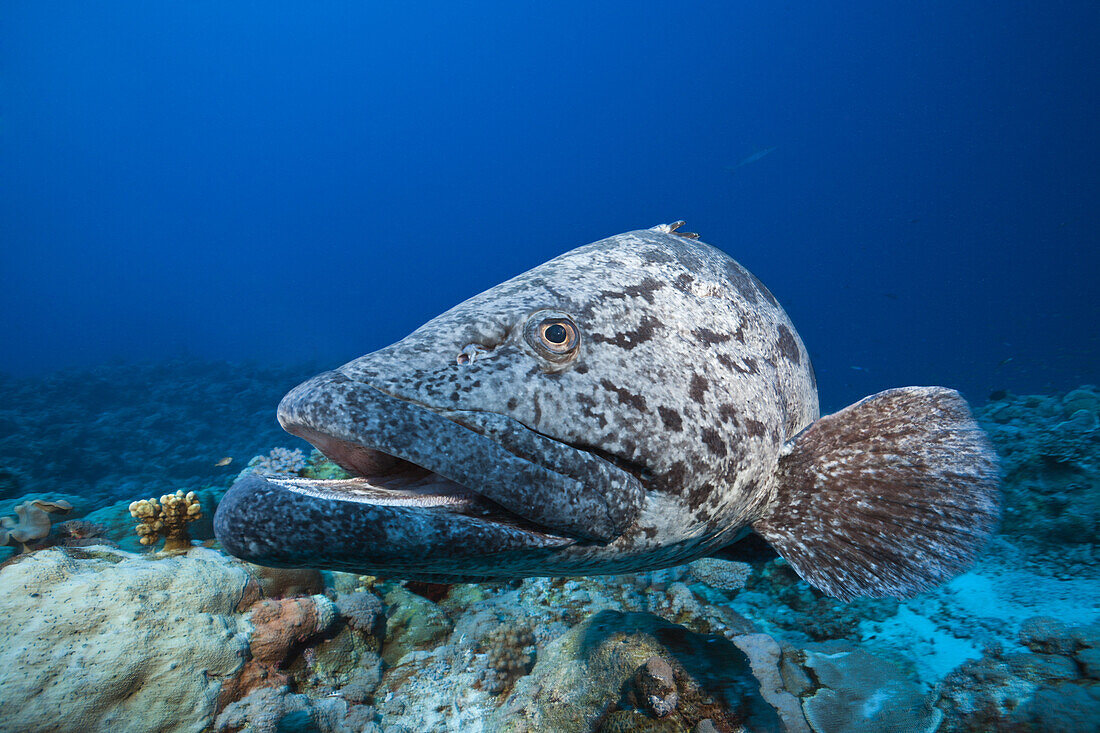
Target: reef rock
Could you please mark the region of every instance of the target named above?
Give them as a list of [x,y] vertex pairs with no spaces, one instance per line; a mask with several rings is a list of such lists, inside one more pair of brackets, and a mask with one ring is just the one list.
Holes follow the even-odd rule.
[[8,621],[0,641],[0,676],[5,730],[85,733],[89,731],[203,731],[212,724],[221,683],[242,668],[249,643],[234,611],[248,581],[247,572],[215,552],[197,548],[184,555],[158,561],[98,545],[90,548],[45,549],[15,560],[0,570],[0,616]]
[[931,697],[925,689],[888,661],[845,642],[834,642],[816,650],[806,650],[804,666],[810,670],[817,685],[812,694],[803,694],[803,707],[806,717],[815,733],[862,733],[867,730],[882,733],[931,733],[938,728],[943,718],[943,711],[933,707]]
[[587,732],[644,731],[741,730],[741,726],[761,732],[782,730],[777,714],[762,697],[747,656],[724,637],[699,634],[648,613],[622,613],[604,610],[571,629],[544,649],[530,675],[522,678],[486,728],[517,733],[524,731]]

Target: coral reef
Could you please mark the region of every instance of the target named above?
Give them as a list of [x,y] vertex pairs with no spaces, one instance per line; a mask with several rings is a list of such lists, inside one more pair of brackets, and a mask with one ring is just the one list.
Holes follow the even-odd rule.
[[745,654],[722,637],[700,635],[650,614],[602,611],[573,628],[544,648],[531,674],[518,682],[515,690],[496,712],[489,727],[500,731],[551,730],[563,733],[587,731],[689,731],[707,719],[717,731],[734,731],[744,724],[751,730],[779,730],[778,716],[762,698]]
[[235,733],[242,730],[251,733],[285,733],[291,731],[315,731],[319,733],[382,733],[383,729],[376,719],[377,715],[373,709],[365,706],[349,706],[345,700],[336,698],[314,701],[304,694],[294,694],[285,686],[257,689],[241,700],[231,704],[217,717],[215,730],[219,733]]
[[310,454],[303,468],[299,471],[300,475],[306,478],[327,480],[350,478],[349,474],[319,451],[314,449]]
[[324,595],[259,601],[249,609],[247,618],[253,629],[249,639],[248,658],[239,676],[222,687],[220,701],[225,704],[241,699],[256,688],[281,687],[288,683],[289,678],[283,671],[292,653],[296,652],[302,643],[328,629],[336,617],[335,607]]
[[989,648],[981,658],[965,663],[944,680],[937,705],[948,714],[943,730],[950,733],[974,733],[991,730],[1061,731],[1067,733],[1092,733],[1100,717],[1100,624],[1071,627],[1053,618],[1035,617],[1021,624],[1019,638],[1027,651],[1007,651],[999,646]]
[[336,602],[339,613],[346,623],[354,629],[368,633],[373,633],[378,625],[385,618],[383,602],[377,596],[372,593],[362,591],[339,594]]
[[215,487],[225,490],[236,476],[236,461],[228,467],[216,465],[223,456],[246,457],[266,453],[272,445],[307,445],[285,434],[273,418],[272,408],[289,389],[318,371],[321,364],[291,366],[179,360],[152,364],[106,365],[87,370],[67,370],[31,379],[0,378],[0,473],[0,497],[37,492],[84,495],[95,501],[89,510],[124,500],[128,502],[145,496]]
[[812,681],[809,689],[801,691],[806,720],[816,733],[862,733],[866,731],[880,731],[884,733],[933,733],[942,722],[943,712],[932,706],[933,699],[924,688],[887,660],[860,649],[848,642],[832,642],[802,651],[802,662]]
[[1006,395],[977,410],[976,417],[990,435],[1001,461],[1004,497],[1002,531],[1010,535],[1026,537],[1057,545],[1079,543],[1100,544],[1100,394],[1095,387],[1085,386],[1060,396]]
[[130,515],[139,520],[135,531],[139,536],[141,545],[154,545],[162,536],[165,540],[164,552],[181,552],[190,548],[191,540],[188,531],[188,524],[202,517],[201,506],[194,491],[184,494],[181,490],[173,494],[162,495],[159,500],[152,498],[133,502],[129,506]]
[[742,589],[751,575],[753,569],[750,564],[743,562],[731,561],[715,558],[703,558],[688,564],[689,576],[692,580],[703,583],[713,588],[727,592],[733,592]]
[[[1093,731],[1100,716],[1100,606],[1096,519],[1100,393],[1090,386],[1056,397],[1004,396],[978,411],[1001,455],[1007,494],[1005,533],[994,538],[973,570],[913,599],[837,602],[812,589],[781,559],[764,553],[728,555],[747,562],[708,558],[665,570],[605,577],[547,578],[484,584],[419,583],[345,573],[254,566],[179,538],[180,524],[199,541],[211,539],[210,518],[231,472],[212,465],[222,454],[259,455],[245,470],[340,479],[344,471],[315,451],[209,448],[213,459],[156,501],[139,502],[144,534],[134,534],[129,499],[168,484],[165,466],[142,466],[134,481],[107,491],[108,504],[71,494],[31,494],[1,503],[6,539],[30,551],[0,564],[0,609],[11,631],[0,639],[0,681],[5,697],[5,725],[19,730],[310,731],[326,733],[508,730],[721,732],[732,731],[943,731],[1030,730]],[[0,467],[0,485],[27,490],[43,483],[33,464]],[[137,554],[107,546],[112,540],[133,551],[174,531],[182,554]],[[40,503],[72,504],[63,517]]]
[[530,628],[518,625],[507,625],[490,632],[483,640],[482,645],[486,652],[486,668],[482,670],[479,681],[481,687],[494,696],[508,691],[516,679],[530,672],[535,660],[535,640]]

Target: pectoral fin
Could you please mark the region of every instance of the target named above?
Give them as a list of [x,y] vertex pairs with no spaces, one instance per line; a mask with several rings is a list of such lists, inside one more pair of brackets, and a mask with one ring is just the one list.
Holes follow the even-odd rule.
[[993,530],[999,514],[999,482],[995,456],[987,436],[975,422],[964,399],[955,391],[938,387],[909,387],[884,391],[815,422],[786,445],[778,466],[778,494],[765,515],[751,526],[785,558],[803,578],[827,594],[846,601],[858,597],[907,597],[932,587],[968,567]]

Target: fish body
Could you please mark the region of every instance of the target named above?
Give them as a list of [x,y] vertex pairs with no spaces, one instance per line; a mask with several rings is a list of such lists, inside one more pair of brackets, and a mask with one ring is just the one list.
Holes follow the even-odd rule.
[[306,439],[355,477],[339,481],[246,476],[228,491],[215,518],[216,534],[227,551],[260,564],[319,567],[431,581],[616,573],[671,566],[720,551],[756,531],[813,584],[837,597],[912,594],[964,568],[993,528],[998,504],[996,469],[988,442],[957,393],[935,386],[892,390],[820,419],[815,378],[805,346],[784,310],[764,285],[725,253],[664,226],[619,235],[575,249],[455,306],[400,341],[296,386],[280,403],[278,417],[285,429]]

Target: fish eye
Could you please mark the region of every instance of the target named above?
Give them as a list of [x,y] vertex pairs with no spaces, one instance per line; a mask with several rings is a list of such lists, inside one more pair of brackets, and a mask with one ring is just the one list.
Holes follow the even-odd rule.
[[526,329],[526,338],[533,348],[542,356],[552,361],[565,361],[574,355],[579,344],[579,331],[572,319],[563,314],[542,312],[532,316]]
[[563,324],[559,323],[552,323],[549,325],[543,325],[542,330],[543,340],[553,344],[564,344],[569,336],[569,332]]

